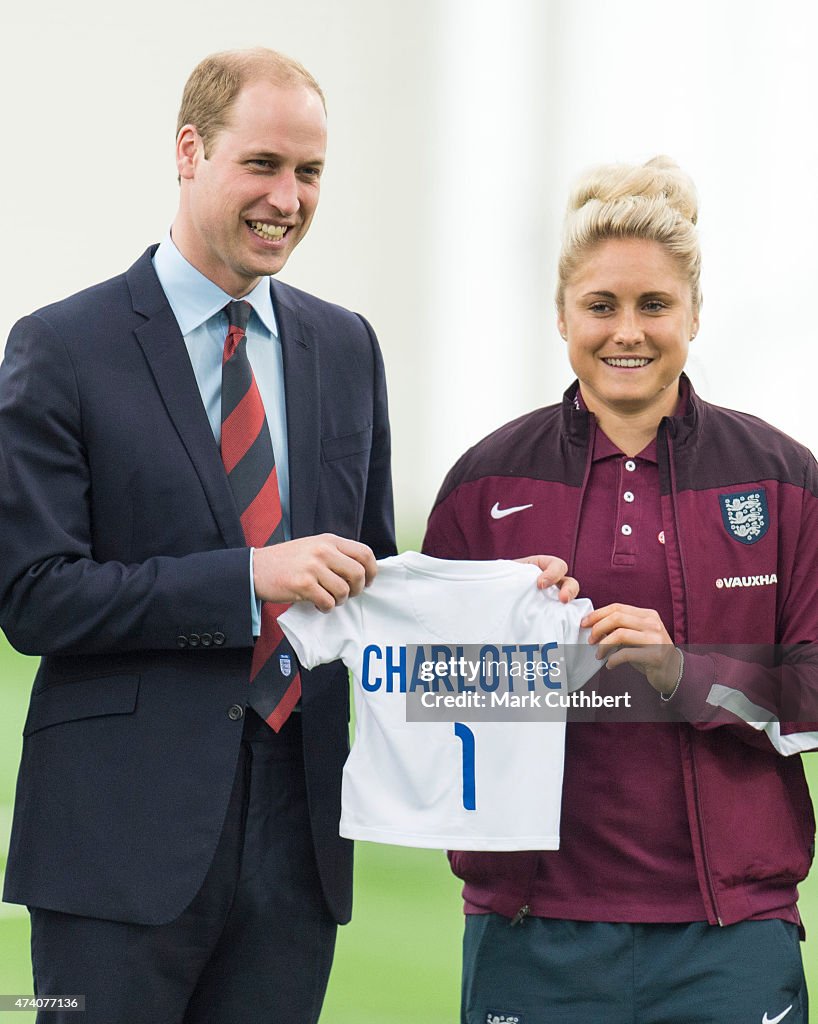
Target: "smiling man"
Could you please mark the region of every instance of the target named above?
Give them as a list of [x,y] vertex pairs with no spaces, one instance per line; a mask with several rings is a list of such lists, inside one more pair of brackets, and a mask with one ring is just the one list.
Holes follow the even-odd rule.
[[374,577],[376,558],[395,553],[383,365],[375,336],[363,318],[273,280],[309,229],[318,201],[326,144],[326,109],[320,87],[301,64],[262,49],[215,54],[198,64],[185,87],[175,146],[181,200],[171,231],[123,274],[24,318],[12,330],[0,376],[0,623],[16,648],[42,657],[28,713],[4,898],[31,908],[34,981],[37,996],[83,995],[86,1009],[48,1012],[41,1020],[102,1024],[316,1022],[321,1008],[338,924],[348,920],[351,906],[351,848],[338,834],[341,770],[347,751],[348,687],[341,664],[303,673],[276,620],[291,601],[308,601],[325,610],[360,592]]
[[306,82],[280,82],[262,79],[249,82],[233,101],[226,127],[216,134],[197,128],[189,102],[180,110],[177,140],[177,161],[181,183],[180,209],[173,228],[173,241],[192,264],[231,295],[242,294],[254,286],[260,276],[278,273],[308,230],[317,206],[326,147],[326,116],[321,94]]

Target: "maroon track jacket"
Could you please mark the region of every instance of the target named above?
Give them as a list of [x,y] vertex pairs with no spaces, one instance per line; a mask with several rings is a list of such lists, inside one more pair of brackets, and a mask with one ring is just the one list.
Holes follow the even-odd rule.
[[[758,418],[703,402],[683,376],[689,395],[686,414],[661,421],[657,439],[665,549],[673,601],[672,639],[686,650],[684,676],[673,700],[689,724],[679,731],[687,807],[698,880],[710,923],[727,925],[793,902],[796,884],[806,876],[813,858],[815,822],[799,752],[818,747],[818,467],[809,450]],[[536,553],[559,554],[572,567],[596,420],[576,405],[576,381],[558,405],[542,408],[501,427],[464,454],[447,475],[430,516],[423,551],[437,557],[467,559],[516,558]],[[484,904],[511,918],[527,904],[541,853],[452,853],[453,868]],[[730,655],[729,646],[753,644],[795,653],[788,667],[747,663]],[[498,499],[503,506],[534,504],[537,515],[493,519],[489,512]]]

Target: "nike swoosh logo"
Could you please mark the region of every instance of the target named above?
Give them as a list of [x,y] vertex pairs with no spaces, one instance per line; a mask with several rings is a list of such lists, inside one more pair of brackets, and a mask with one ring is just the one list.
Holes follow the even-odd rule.
[[782,1021],[792,1009],[792,1004],[784,1010],[784,1011],[774,1018],[769,1018],[765,1010],[762,1020],[762,1024],[778,1024],[778,1022]]
[[496,502],[492,508],[490,513],[492,518],[496,520],[504,518],[507,516],[520,511],[533,507],[533,503],[524,505],[500,509],[499,502]]

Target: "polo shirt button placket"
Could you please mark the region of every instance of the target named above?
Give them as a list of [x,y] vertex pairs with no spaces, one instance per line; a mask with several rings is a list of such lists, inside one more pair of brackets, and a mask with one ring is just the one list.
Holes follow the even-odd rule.
[[614,564],[625,566],[634,564],[636,554],[634,530],[638,523],[638,515],[635,505],[636,496],[634,490],[630,489],[633,485],[628,481],[629,486],[625,484],[624,479],[625,475],[635,473],[637,469],[636,459],[624,457],[620,462],[619,485],[620,502],[617,509],[618,526],[614,545],[613,560]]

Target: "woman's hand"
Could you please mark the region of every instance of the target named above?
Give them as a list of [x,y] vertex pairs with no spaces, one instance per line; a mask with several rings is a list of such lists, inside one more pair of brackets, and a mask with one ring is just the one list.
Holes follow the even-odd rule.
[[568,567],[565,561],[555,556],[539,555],[533,555],[514,560],[518,562],[537,565],[541,571],[540,575],[537,579],[536,584],[539,589],[545,589],[553,585],[559,586],[559,600],[566,604],[578,596],[580,589],[577,580],[567,575]]
[[647,609],[616,603],[596,609],[582,619],[581,626],[591,628],[590,644],[599,644],[598,659],[608,655],[607,668],[611,669],[623,664],[630,664],[645,675],[652,688],[665,695],[672,693],[678,683],[682,664],[682,655],[674,645],[658,613],[652,609]]

